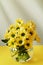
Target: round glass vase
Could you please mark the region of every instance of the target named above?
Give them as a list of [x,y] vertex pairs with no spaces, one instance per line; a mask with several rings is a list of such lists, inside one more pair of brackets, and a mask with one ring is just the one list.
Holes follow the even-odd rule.
[[25,51],[27,52],[23,51],[21,52],[23,53],[19,52],[18,51],[16,48],[10,48],[11,56],[13,59],[19,62],[26,62],[30,60],[32,58],[33,54],[33,47],[27,50]]

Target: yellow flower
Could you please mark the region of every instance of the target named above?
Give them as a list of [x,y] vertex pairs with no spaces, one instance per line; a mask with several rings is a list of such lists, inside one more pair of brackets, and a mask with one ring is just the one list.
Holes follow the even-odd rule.
[[13,24],[11,24],[9,28],[10,29],[15,28],[15,25]]
[[15,30],[16,34],[20,31],[20,27],[17,23],[15,26]]
[[26,39],[24,38],[28,35],[26,31],[24,30],[26,29],[22,29],[19,31],[19,35],[23,38]]
[[11,32],[6,32],[4,36],[6,38],[4,39],[12,38],[10,37],[16,38],[16,32],[14,28],[11,30],[9,31]]
[[20,26],[16,24],[15,27],[16,30],[19,30],[20,28]]
[[16,38],[16,44],[17,46],[21,46],[24,45],[24,41],[25,42],[23,38],[19,37],[21,38]]
[[36,28],[36,27],[35,23],[31,20],[30,19],[27,23],[28,28],[31,28],[35,30]]
[[25,23],[23,26],[25,31],[26,31],[27,33],[30,28],[29,23]]
[[17,31],[13,28],[11,31],[11,34],[15,34],[16,32]]
[[41,41],[39,36],[36,34],[35,39],[38,43],[39,42]]
[[34,39],[36,35],[36,31],[32,29],[29,29],[28,32],[29,36],[30,34],[30,39],[33,40],[34,40]]
[[6,32],[4,36],[5,39],[9,39],[11,36],[11,30],[10,32]]
[[28,49],[32,48],[32,41],[28,40],[30,41],[26,41],[24,46],[25,46],[26,49]]
[[16,25],[17,23],[20,27],[23,23],[23,20],[19,18],[19,19],[16,20]]
[[16,40],[14,38],[10,38],[9,42],[8,40],[8,45],[9,47],[13,47],[15,43]]
[[24,45],[26,49],[28,49],[32,47],[32,44],[35,38],[37,42],[40,42],[40,39],[37,34],[35,28],[36,30],[36,26],[34,22],[32,21],[31,20],[26,23],[24,23],[22,19],[17,19],[16,22],[15,26],[14,24],[11,24],[9,28],[6,32],[4,36],[6,38],[4,39],[9,39],[8,44],[9,47],[16,48],[16,46],[20,46]]

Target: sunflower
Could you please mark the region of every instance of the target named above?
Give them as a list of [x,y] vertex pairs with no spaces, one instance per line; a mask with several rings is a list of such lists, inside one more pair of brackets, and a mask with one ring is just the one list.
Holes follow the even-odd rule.
[[15,28],[10,29],[10,27],[7,31],[6,29],[6,32],[4,36],[6,38],[10,38],[12,34],[15,34]]
[[29,28],[26,22],[23,26],[26,32],[27,31],[28,31]]
[[19,37],[20,38],[16,38],[16,44],[17,46],[21,46],[24,45],[24,41],[25,42],[23,38]]
[[11,36],[12,32],[10,30],[8,33],[8,29],[4,35],[4,38],[7,39],[9,39]]
[[[11,24],[9,28],[6,32],[4,36],[6,38],[4,39],[9,39],[8,42],[8,46],[11,46],[15,48],[16,46],[20,46],[24,45],[27,49],[30,48],[31,48],[32,44],[32,43],[35,39],[37,42],[40,42],[40,39],[36,32],[36,26],[34,22],[32,21],[31,20],[26,23],[24,23],[22,19],[17,19],[16,22],[15,26],[14,24]],[[15,42],[15,40],[16,40],[16,41]]]
[[26,31],[24,30],[26,29],[21,29],[19,33],[22,38],[24,38],[28,35]]
[[9,47],[13,47],[15,44],[16,40],[13,38],[9,38],[11,39],[7,42]]
[[13,28],[15,28],[15,25],[13,24],[11,24],[9,28],[11,30]]
[[29,36],[30,34],[30,39],[33,40],[34,40],[34,39],[36,35],[36,31],[32,29],[29,29],[28,32]]
[[21,19],[17,19],[16,22],[17,25],[22,26],[23,24],[23,20]]
[[24,45],[26,49],[28,49],[32,48],[32,40],[28,40],[30,41],[25,41],[25,45]]
[[27,22],[27,23],[28,28],[31,28],[35,30],[36,28],[36,27],[35,23],[31,20]]
[[40,42],[40,36],[39,38],[38,34],[36,34],[35,39],[37,42]]

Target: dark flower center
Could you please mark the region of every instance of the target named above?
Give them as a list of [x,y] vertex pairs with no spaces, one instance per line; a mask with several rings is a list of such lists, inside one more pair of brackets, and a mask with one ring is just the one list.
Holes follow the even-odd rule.
[[11,30],[8,30],[8,34],[10,31]]
[[33,32],[30,31],[30,34],[33,35]]
[[17,27],[16,30],[20,29],[20,27]]
[[27,31],[27,27],[25,30]]
[[16,35],[14,34],[10,35],[13,37]]
[[19,24],[22,24],[20,23],[22,22],[18,21]]
[[29,38],[26,38],[26,40],[29,40]]
[[31,44],[27,43],[26,45],[29,46]]
[[13,45],[14,45],[13,41],[12,44]]
[[25,33],[22,33],[21,36],[25,36]]
[[22,42],[22,40],[19,40],[20,45]]

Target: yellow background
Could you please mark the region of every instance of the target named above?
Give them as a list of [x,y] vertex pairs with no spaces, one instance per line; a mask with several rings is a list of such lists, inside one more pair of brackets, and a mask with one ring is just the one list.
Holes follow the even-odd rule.
[[33,57],[30,61],[23,63],[18,62],[14,61],[15,60],[11,57],[9,49],[7,46],[0,46],[0,65],[43,65],[43,45],[36,45],[32,48],[35,48],[33,50],[34,52]]

